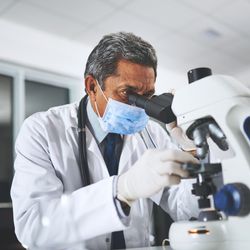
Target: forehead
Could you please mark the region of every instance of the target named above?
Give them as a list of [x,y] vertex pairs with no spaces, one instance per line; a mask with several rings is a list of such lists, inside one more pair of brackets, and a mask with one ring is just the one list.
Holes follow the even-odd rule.
[[118,62],[116,76],[114,76],[116,79],[116,83],[119,87],[119,85],[123,85],[125,84],[131,86],[135,86],[140,87],[138,86],[143,85],[152,86],[153,88],[155,81],[155,76],[154,69],[151,67],[146,66],[130,62],[125,60],[122,60]]
[[142,80],[146,80],[155,81],[155,77],[154,70],[152,67],[142,65],[130,62],[131,61],[121,60],[120,60],[117,65],[117,73],[116,71],[118,77],[125,79],[137,78]]

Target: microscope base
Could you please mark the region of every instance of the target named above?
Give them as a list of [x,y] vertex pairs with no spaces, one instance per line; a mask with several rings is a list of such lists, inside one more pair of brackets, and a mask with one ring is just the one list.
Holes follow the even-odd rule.
[[[218,221],[198,222],[200,221],[192,222],[178,222],[172,224],[170,229],[169,236],[171,248],[175,250],[215,250],[219,249],[222,250],[229,250],[238,249],[245,250],[249,249],[250,245],[250,238],[244,240],[236,239],[232,234],[232,227],[236,227],[227,220],[222,220]],[[241,228],[234,228],[233,230],[241,231]],[[246,233],[242,227],[242,236]],[[247,228],[244,229],[247,230]]]

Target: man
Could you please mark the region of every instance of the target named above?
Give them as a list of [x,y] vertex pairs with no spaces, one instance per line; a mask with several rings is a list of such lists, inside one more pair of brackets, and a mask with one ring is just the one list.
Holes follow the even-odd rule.
[[[186,189],[185,184],[176,185],[171,188],[169,186],[179,183],[181,178],[188,175],[179,165],[185,162],[196,162],[195,158],[189,153],[177,150],[164,130],[156,123],[148,120],[144,110],[127,104],[129,93],[136,93],[150,98],[154,94],[157,71],[157,59],[153,47],[142,39],[130,33],[121,33],[105,35],[89,56],[85,71],[85,86],[88,97],[79,104],[72,104],[53,108],[48,111],[35,114],[24,122],[16,142],[15,174],[11,193],[13,201],[15,227],[18,239],[25,245],[32,249],[85,249],[113,249],[149,246],[150,220],[153,201],[162,206],[174,220],[187,219],[197,214],[197,204],[191,199],[190,189]],[[80,120],[84,119],[83,127],[78,128]]]

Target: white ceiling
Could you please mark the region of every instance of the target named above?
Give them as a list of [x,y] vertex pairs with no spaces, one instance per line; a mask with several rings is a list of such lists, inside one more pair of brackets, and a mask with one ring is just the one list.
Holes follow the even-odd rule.
[[0,0],[0,18],[42,30],[90,46],[95,46],[104,34],[120,31],[130,31],[149,41],[156,48],[159,60],[159,65],[178,72],[186,71],[194,67],[209,66],[216,73],[235,74],[250,68],[250,0],[127,0]]

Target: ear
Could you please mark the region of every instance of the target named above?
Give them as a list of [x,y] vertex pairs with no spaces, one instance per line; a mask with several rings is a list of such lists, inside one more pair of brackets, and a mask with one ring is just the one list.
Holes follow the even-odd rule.
[[93,76],[89,75],[87,77],[86,75],[85,82],[85,89],[91,100],[95,100],[96,98],[97,89],[97,85],[96,81]]

